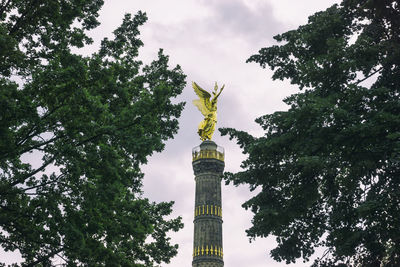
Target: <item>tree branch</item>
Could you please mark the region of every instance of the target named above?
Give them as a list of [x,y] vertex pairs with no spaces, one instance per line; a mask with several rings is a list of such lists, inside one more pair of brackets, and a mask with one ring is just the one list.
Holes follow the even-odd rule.
[[[96,139],[97,138],[105,134],[106,134],[110,133],[107,131],[103,131],[93,136],[81,141],[76,144],[76,146],[79,146],[89,142]],[[130,127],[138,123],[139,121],[139,117],[138,117],[131,123],[121,127],[120,127],[115,130],[122,130]],[[112,134],[111,132],[110,134]]]
[[[31,129],[28,132],[27,136],[21,140],[17,142],[16,141],[16,146],[19,146],[23,144],[26,140],[35,136],[35,135],[40,134],[36,131],[37,132],[33,132],[34,129],[37,128],[38,125],[33,125]],[[64,104],[62,104],[56,107],[52,110],[48,112],[40,118],[40,121],[42,121],[46,119],[53,114],[59,109],[64,106],[66,105]]]
[[357,85],[362,82],[366,80],[374,75],[378,72],[382,70],[384,68],[382,67],[380,68],[369,75],[360,80],[359,80],[354,84]]
[[[17,155],[21,156],[23,154],[32,150],[37,149],[41,147],[57,140],[61,138],[65,137],[65,135],[61,135],[57,136],[41,143],[39,143],[35,145],[28,147],[20,151],[17,151]],[[0,159],[4,159],[5,158],[13,152],[11,150],[10,152],[4,153],[0,158]]]
[[62,174],[60,174],[60,175],[56,177],[56,179],[43,183],[41,183],[41,184],[26,188],[24,188],[20,191],[24,192],[40,187],[56,182],[62,177],[66,175]]
[[[31,16],[35,14],[33,6],[34,7],[37,3],[38,5],[38,0],[34,0],[30,3],[29,7],[26,7],[26,10],[23,12],[14,25],[10,30],[9,33],[9,35],[14,35],[17,31],[20,25],[24,21],[25,15],[26,17],[29,13]],[[30,18],[29,17],[25,19],[25,21],[29,21]]]
[[[24,175],[20,178],[16,178],[18,179],[9,185],[11,187],[24,182],[26,179],[42,171],[50,164],[54,161],[57,155],[55,154],[39,168],[34,171]],[[96,139],[105,134],[110,133],[107,131],[101,131],[101,132],[95,135],[81,141],[75,144],[76,146],[80,146]],[[66,136],[65,135],[61,135],[44,142],[36,145],[24,150],[20,153],[20,155],[33,149],[40,147],[58,139],[59,139]],[[121,127],[120,127],[115,130],[120,130],[128,128],[138,123],[140,118],[141,117],[138,117],[131,123]]]
[[53,155],[53,157],[52,157],[47,161],[39,168],[31,172],[26,174],[19,178],[17,178],[17,180],[10,184],[8,185],[11,187],[12,187],[18,184],[22,183],[28,178],[42,171],[55,160],[56,156],[57,155]]
[[36,149],[48,144],[61,138],[65,137],[65,135],[60,135],[58,136],[57,136],[41,143],[35,145],[30,147],[26,148],[18,153],[20,155],[21,155],[32,150]]
[[52,252],[47,255],[40,257],[35,261],[27,264],[23,264],[22,266],[27,267],[29,267],[37,265],[40,263],[45,262],[43,261],[47,260],[57,254],[62,251],[62,248],[61,248],[57,250]]

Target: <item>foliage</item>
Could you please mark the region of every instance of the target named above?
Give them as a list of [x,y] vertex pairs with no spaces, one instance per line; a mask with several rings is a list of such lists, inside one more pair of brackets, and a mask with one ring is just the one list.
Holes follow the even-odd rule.
[[145,67],[137,58],[139,48],[143,45],[138,37],[139,33],[138,27],[147,20],[146,15],[141,12],[134,16],[126,15],[120,27],[115,30],[113,39],[104,39],[98,52],[87,57],[71,52],[93,42],[85,33],[98,25],[97,16],[104,1],[70,0],[45,1],[39,0],[7,0],[0,3],[0,228],[0,244],[5,251],[20,251],[26,266],[40,265],[49,266],[57,255],[69,266],[153,266],[162,262],[168,262],[177,252],[177,245],[170,244],[167,234],[170,230],[176,231],[182,228],[181,218],[165,219],[171,212],[172,203],[153,203],[142,197],[141,186],[142,176],[140,167],[152,153],[163,149],[165,140],[172,138],[178,128],[177,120],[183,108],[183,103],[174,104],[170,101],[180,93],[185,85],[185,77],[179,66],[172,69],[168,68],[168,57],[160,50],[157,59]]
[[259,63],[264,69],[267,65],[274,71],[273,79],[288,79],[300,88],[300,92],[283,100],[289,107],[287,111],[281,111],[260,117],[256,121],[265,131],[264,136],[256,138],[243,131],[232,129],[221,129],[222,133],[236,139],[248,158],[242,164],[243,172],[225,174],[227,181],[236,184],[249,184],[252,190],[259,189],[259,193],[243,204],[244,208],[251,209],[254,214],[251,228],[246,231],[251,238],[273,235],[277,237],[278,246],[270,252],[276,261],[293,262],[300,257],[307,262],[317,247],[326,247],[325,254],[314,262],[314,266],[400,266],[400,24],[400,6],[398,1],[348,0],[309,17],[308,24],[274,37],[281,44],[261,49],[258,54],[251,56],[248,61]]

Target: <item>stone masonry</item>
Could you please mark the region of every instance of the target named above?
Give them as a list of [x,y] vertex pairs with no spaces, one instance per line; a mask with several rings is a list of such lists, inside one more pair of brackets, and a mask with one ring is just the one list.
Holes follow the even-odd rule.
[[193,258],[192,267],[224,267],[223,256],[222,227],[222,221],[221,178],[224,167],[224,151],[212,141],[204,141],[197,149],[193,151],[193,161],[192,163],[195,176],[196,188],[195,197],[194,220],[194,237]]

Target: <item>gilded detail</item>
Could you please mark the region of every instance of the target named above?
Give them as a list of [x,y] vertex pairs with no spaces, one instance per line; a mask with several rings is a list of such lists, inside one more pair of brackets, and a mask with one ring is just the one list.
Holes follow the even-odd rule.
[[214,150],[202,150],[200,151],[196,151],[192,153],[192,161],[195,161],[199,159],[216,159],[222,161],[224,161],[224,153]]
[[223,248],[219,246],[214,245],[216,246],[210,245],[211,246],[205,245],[207,246],[201,245],[203,246],[199,246],[196,248],[194,248],[193,255],[193,257],[202,256],[214,256],[218,257],[223,258]]
[[222,217],[222,208],[216,205],[200,205],[202,206],[195,207],[194,217],[205,215]]
[[225,87],[223,85],[218,93],[218,87],[216,82],[215,85],[214,90],[212,93],[213,96],[211,100],[211,94],[202,88],[194,82],[192,82],[192,86],[196,94],[198,95],[199,99],[193,100],[193,104],[197,107],[204,117],[203,121],[199,123],[198,129],[198,133],[202,141],[211,140],[212,136],[214,132],[217,121],[217,101],[219,96]]

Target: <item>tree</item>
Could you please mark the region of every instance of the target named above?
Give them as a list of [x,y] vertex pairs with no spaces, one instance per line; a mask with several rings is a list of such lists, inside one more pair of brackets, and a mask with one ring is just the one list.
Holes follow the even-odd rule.
[[400,24],[400,6],[398,1],[346,0],[339,5],[334,5],[326,10],[310,16],[307,24],[274,37],[281,44],[262,49],[247,60],[260,64],[264,69],[267,65],[274,71],[273,79],[288,79],[300,88],[300,92],[287,97],[284,101],[289,107],[287,111],[280,111],[255,119],[265,132],[262,137],[255,137],[243,131],[227,128],[221,130],[222,134],[235,138],[247,156],[246,160],[242,163],[243,171],[224,175],[228,182],[250,185],[251,190],[261,190],[256,195],[243,204],[243,208],[250,209],[254,214],[251,228],[246,232],[252,238],[275,235],[278,245],[270,253],[276,261],[294,262],[298,257],[307,262],[317,247],[326,247],[325,254],[314,262],[314,266],[400,266]]
[[184,103],[172,104],[172,99],[181,93],[185,85],[185,77],[179,66],[169,69],[168,58],[160,49],[157,59],[145,66],[137,58],[139,49],[143,44],[140,40],[138,27],[147,20],[146,15],[140,11],[136,16],[126,15],[120,27],[115,30],[113,39],[104,39],[99,50],[90,56],[83,56],[72,52],[71,48],[80,48],[92,42],[86,33],[98,25],[97,15],[104,1],[64,0],[51,1],[31,0],[5,0],[0,3],[0,228],[0,244],[5,251],[19,251],[24,259],[23,266],[50,266],[55,257],[61,257],[67,266],[153,266],[162,262],[168,262],[177,252],[177,245],[171,244],[167,232],[182,229],[181,218],[165,219],[171,212],[172,202],[153,203],[142,196],[141,187],[142,175],[140,167],[154,151],[162,151],[166,140],[173,137],[178,128],[177,120],[183,108]]

